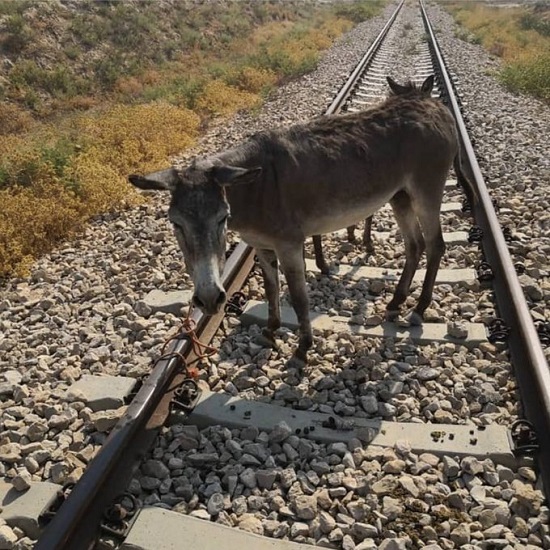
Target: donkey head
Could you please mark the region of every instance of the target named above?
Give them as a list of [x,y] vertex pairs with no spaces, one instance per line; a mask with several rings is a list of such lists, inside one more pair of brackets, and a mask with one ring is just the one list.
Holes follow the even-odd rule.
[[206,314],[216,314],[225,303],[226,295],[221,280],[225,259],[227,221],[230,214],[230,208],[226,198],[225,186],[248,182],[261,170],[260,168],[248,169],[226,165],[218,161],[206,160],[194,162],[183,172],[173,168],[152,173],[146,176],[134,175],[129,176],[129,181],[138,188],[148,190],[163,190],[171,192],[171,201],[168,213],[169,219],[173,225],[177,241],[183,253],[188,271],[192,277],[195,289],[192,302]]
[[430,75],[423,83],[420,88],[410,81],[404,85],[401,85],[395,82],[390,76],[386,77],[391,91],[391,95],[398,96],[402,96],[431,97],[431,93],[434,85],[434,75]]

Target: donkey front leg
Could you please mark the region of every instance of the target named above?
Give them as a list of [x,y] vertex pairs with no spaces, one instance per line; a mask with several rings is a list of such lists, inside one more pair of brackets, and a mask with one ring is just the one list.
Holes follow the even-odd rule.
[[303,242],[296,242],[282,245],[277,248],[277,255],[281,263],[282,269],[288,285],[293,308],[296,314],[300,328],[299,345],[293,356],[305,363],[307,359],[307,352],[311,347],[313,343],[313,338],[309,314],[309,302],[306,285],[305,272],[302,252],[303,248]]
[[266,249],[257,249],[256,252],[262,271],[268,307],[268,320],[267,327],[263,332],[263,336],[268,339],[268,344],[272,347],[276,347],[274,333],[281,325],[279,289],[279,279],[278,262],[277,257],[274,251]]

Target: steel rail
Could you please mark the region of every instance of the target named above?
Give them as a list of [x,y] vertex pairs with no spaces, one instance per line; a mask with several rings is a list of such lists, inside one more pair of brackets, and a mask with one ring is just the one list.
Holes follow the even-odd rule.
[[[126,488],[139,462],[143,457],[168,417],[171,398],[178,384],[184,377],[181,372],[181,359],[178,356],[158,361],[119,422],[115,426],[101,449],[91,462],[80,479],[47,525],[34,548],[38,550],[87,550],[93,546],[99,534],[104,511]],[[338,112],[349,97],[395,20],[405,0],[401,0],[395,11],[339,91],[324,114],[329,115]],[[253,268],[254,249],[241,241],[228,260],[222,278],[227,290],[238,291]],[[197,311],[191,317],[196,322],[198,335],[204,343],[210,343],[223,318],[223,312],[210,318]],[[190,341],[179,339],[170,344],[167,353],[178,354],[187,358],[192,352]]]
[[401,1],[388,21],[350,75],[345,83],[341,88],[334,99],[326,110],[325,115],[335,114],[339,112],[350,96],[358,81],[362,76],[388,33],[403,5],[405,0]]
[[495,295],[499,313],[511,329],[508,343],[524,409],[526,416],[533,425],[540,444],[539,465],[546,494],[550,495],[550,370],[527,304],[487,187],[478,164],[453,88],[443,57],[427,15],[423,0],[419,0],[426,30],[430,38],[430,44],[440,72],[440,80],[457,123],[463,152],[476,188],[479,200],[473,207],[476,222],[483,230],[483,248],[485,255],[493,270]]

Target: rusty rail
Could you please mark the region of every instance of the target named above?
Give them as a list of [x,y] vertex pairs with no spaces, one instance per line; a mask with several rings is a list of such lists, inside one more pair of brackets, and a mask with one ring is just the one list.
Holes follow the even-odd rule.
[[386,24],[350,75],[348,79],[339,91],[325,112],[325,115],[331,115],[339,112],[348,100],[353,91],[355,86],[369,66],[374,56],[379,49],[389,30],[393,24],[403,5],[405,0],[401,1]]

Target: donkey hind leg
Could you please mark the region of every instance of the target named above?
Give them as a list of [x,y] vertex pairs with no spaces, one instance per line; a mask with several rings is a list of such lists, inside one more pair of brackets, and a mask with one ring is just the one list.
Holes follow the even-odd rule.
[[365,223],[363,235],[363,243],[366,248],[366,252],[369,254],[374,254],[374,247],[372,239],[372,224],[373,216],[371,216],[365,220]]
[[399,191],[390,201],[393,211],[402,234],[405,246],[405,251],[406,259],[404,268],[399,281],[397,285],[395,293],[386,310],[386,316],[389,320],[393,320],[398,316],[400,307],[407,298],[412,280],[416,271],[421,256],[424,250],[424,239],[422,233],[412,206],[412,202],[408,194],[404,191]]
[[[424,237],[426,245],[427,267],[422,289],[420,297],[411,317],[412,322],[421,322],[424,313],[431,301],[432,297],[433,289],[441,260],[445,251],[445,243],[443,237],[440,220],[440,202],[436,203],[435,198],[438,194],[431,194],[428,201],[424,201],[422,205],[418,204],[415,209]],[[416,321],[412,320],[416,317]]]
[[309,301],[307,291],[303,258],[302,253],[303,243],[287,243],[277,248],[277,252],[289,289],[292,306],[296,314],[298,321],[300,330],[299,343],[298,349],[294,352],[294,357],[300,361],[306,362],[307,356],[307,352],[313,343],[313,338],[309,313]]
[[315,258],[316,265],[321,272],[321,273],[325,275],[329,275],[330,271],[329,272],[329,267],[324,258],[321,236],[319,235],[314,235],[312,238],[313,241]]
[[356,241],[355,234],[356,225],[351,225],[346,228],[347,230],[347,234],[348,242],[353,243]]
[[279,279],[278,262],[277,257],[274,251],[266,249],[257,249],[256,252],[262,270],[267,301],[268,301],[268,320],[267,327],[262,333],[267,342],[262,342],[272,347],[276,348],[274,333],[281,325],[279,286]]

